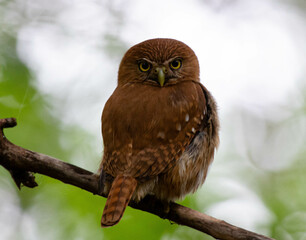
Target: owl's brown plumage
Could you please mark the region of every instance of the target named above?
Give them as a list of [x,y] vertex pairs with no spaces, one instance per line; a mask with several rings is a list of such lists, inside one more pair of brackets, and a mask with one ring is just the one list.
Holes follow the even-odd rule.
[[129,49],[122,60],[119,69],[117,87],[105,105],[102,116],[102,132],[104,144],[104,153],[101,165],[100,186],[101,191],[109,195],[104,209],[101,223],[102,227],[111,226],[119,222],[130,199],[140,200],[147,194],[153,195],[162,200],[169,201],[181,198],[187,194],[195,191],[205,180],[208,168],[213,159],[215,150],[219,142],[218,131],[219,125],[215,102],[209,91],[199,82],[199,66],[197,58],[193,51],[186,45],[179,41],[171,39],[151,39],[138,44]]

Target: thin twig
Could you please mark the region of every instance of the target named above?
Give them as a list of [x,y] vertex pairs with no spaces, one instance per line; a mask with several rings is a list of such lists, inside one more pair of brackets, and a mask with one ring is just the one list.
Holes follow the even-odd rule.
[[[81,168],[46,155],[34,152],[15,145],[6,139],[2,129],[16,126],[16,119],[12,118],[7,119],[0,119],[0,165],[9,170],[18,187],[22,184],[26,186],[33,187],[37,186],[33,173],[39,173],[59,180],[65,183],[70,184],[90,192],[94,194],[98,194],[98,175]],[[184,225],[210,235],[216,239],[227,240],[271,240],[271,238],[237,227],[220,220],[175,203],[170,203],[170,211],[166,211],[162,202],[152,196],[148,196],[139,202],[130,202],[130,207],[148,212],[177,223],[177,224]]]

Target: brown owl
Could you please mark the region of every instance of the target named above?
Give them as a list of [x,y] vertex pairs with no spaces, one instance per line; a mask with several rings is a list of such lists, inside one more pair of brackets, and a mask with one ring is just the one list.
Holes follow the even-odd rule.
[[206,177],[208,168],[213,160],[215,151],[219,142],[218,130],[219,124],[215,101],[208,90],[200,83],[199,74],[199,64],[196,56],[192,49],[182,42],[171,39],[152,39],[140,43],[134,46],[127,51],[120,64],[118,76],[118,86],[106,103],[102,115],[102,131],[104,146],[104,153],[100,168],[101,172],[99,186],[100,192],[108,195],[101,222],[102,227],[112,226],[119,222],[131,198],[137,201],[149,194],[154,195],[159,199],[166,202],[182,198],[187,194],[195,192],[203,183]]

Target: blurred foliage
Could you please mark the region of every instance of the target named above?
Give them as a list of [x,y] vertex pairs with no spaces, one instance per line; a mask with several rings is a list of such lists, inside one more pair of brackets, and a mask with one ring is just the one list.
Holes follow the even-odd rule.
[[[42,95],[35,87],[35,80],[25,65],[20,61],[16,52],[16,41],[12,38],[6,39],[6,52],[1,57],[0,94],[0,118],[11,117],[17,117],[18,127],[6,130],[6,135],[10,140],[16,144],[26,148],[56,157],[60,159],[69,160],[72,153],[71,149],[63,149],[60,142],[63,132],[60,119],[53,115],[48,101],[52,100],[47,96]],[[99,218],[97,210],[93,210],[93,206],[102,206],[104,201],[100,198],[92,196],[80,190],[43,176],[37,175],[36,177],[40,187],[33,189],[28,189],[24,188],[18,192],[12,181],[8,181],[10,175],[1,168],[0,175],[0,182],[1,188],[5,188],[7,196],[12,195],[19,200],[15,206],[20,212],[20,221],[17,221],[13,227],[21,232],[16,231],[10,238],[5,237],[5,239],[30,239],[30,237],[22,234],[25,223],[22,220],[25,215],[30,214],[33,218],[38,227],[40,234],[35,237],[44,236],[44,239],[74,239],[77,235],[92,236],[95,231],[87,232],[80,234],[75,230],[75,219],[80,219],[84,218],[88,219],[87,224],[92,223],[96,223]],[[63,131],[66,135],[74,136],[76,131],[72,129]],[[1,196],[0,201],[3,209],[6,205],[5,196]],[[88,213],[94,213],[89,218]],[[51,229],[63,229],[55,231]]]
[[[306,106],[305,101],[300,101],[299,106],[291,107],[289,117],[281,118],[281,114],[277,114],[272,117],[260,117],[246,111],[240,116],[243,120],[250,117],[245,115],[246,113],[251,115],[252,120],[247,128],[242,127],[242,131],[249,134],[254,137],[257,130],[260,131],[256,126],[259,122],[265,133],[265,137],[261,139],[261,145],[256,147],[257,151],[262,151],[261,154],[255,154],[251,151],[253,147],[251,142],[246,143],[247,149],[246,157],[252,162],[256,169],[244,168],[240,169],[240,173],[241,181],[245,181],[248,187],[256,192],[267,209],[270,212],[271,218],[269,229],[271,237],[280,240],[306,239],[306,190],[305,192],[306,173],[306,150],[305,146],[306,138]],[[306,99],[305,90],[304,93],[304,99]],[[275,151],[279,154],[272,153]],[[304,86],[300,89],[305,89]]]
[[[271,114],[271,108],[260,114],[239,108],[232,110],[227,117],[228,126],[224,125],[221,129],[230,129],[227,135],[243,140],[233,141],[228,145],[222,164],[230,162],[231,176],[255,192],[271,216],[268,224],[258,226],[259,231],[266,232],[272,237],[279,240],[306,239],[306,193],[305,189],[306,175],[305,147],[306,97],[305,85],[302,83],[295,94],[300,96],[297,104],[288,103],[280,112],[287,112],[286,117],[276,118],[282,114]],[[7,172],[0,167],[0,224],[9,230],[0,232],[0,239],[136,239],[213,239],[187,227],[179,227],[149,214],[128,208],[120,224],[111,228],[102,230],[99,223],[105,200],[92,194],[41,175],[36,175],[39,188],[17,190]],[[38,12],[43,21],[49,20],[56,10],[41,14],[37,9],[22,11],[24,6],[18,1],[0,1],[0,118],[17,117],[18,127],[6,130],[6,136],[14,143],[28,149],[50,155],[74,163],[77,155],[86,153],[87,161],[92,161],[97,166],[100,157],[93,154],[91,136],[79,126],[68,126],[63,124],[50,103],[55,100],[50,96],[42,94],[37,86],[35,73],[31,72],[18,56],[16,41],[19,28],[28,15]],[[229,198],[225,193],[217,193],[210,189],[205,189],[206,198],[199,194],[187,197],[182,204],[198,210],[205,210],[217,202],[221,202]],[[124,43],[117,32],[113,30],[103,36],[105,43],[103,49],[110,55],[118,55],[124,48]],[[114,30],[117,25],[122,26],[124,17],[110,2],[108,8],[116,21],[109,27]],[[270,151],[276,152],[282,161],[270,158],[266,156],[274,156]],[[296,0],[295,2],[304,6],[303,1]],[[14,218],[14,223],[9,222],[7,218]],[[271,160],[275,165],[266,165]],[[227,1],[228,4],[238,1]],[[18,19],[14,17],[18,11]],[[250,160],[246,165],[246,159]]]

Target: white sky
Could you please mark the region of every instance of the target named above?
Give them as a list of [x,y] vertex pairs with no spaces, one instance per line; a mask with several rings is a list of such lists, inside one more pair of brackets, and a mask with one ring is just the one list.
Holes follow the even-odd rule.
[[[298,81],[303,77],[305,62],[305,47],[300,39],[306,39],[306,35],[302,20],[296,15],[273,1],[262,0],[254,1],[233,1],[232,5],[224,8],[210,7],[197,0],[186,1],[180,0],[157,0],[151,1],[131,0],[129,1],[114,1],[113,10],[123,6],[123,24],[119,27],[113,22],[109,11],[95,1],[76,1],[70,6],[67,1],[62,1],[68,5],[58,11],[56,21],[63,28],[55,27],[49,24],[40,24],[32,23],[24,26],[18,34],[18,46],[19,54],[33,71],[36,77],[41,91],[54,97],[54,112],[63,117],[65,124],[77,124],[91,132],[97,139],[97,145],[101,144],[100,127],[100,117],[103,105],[116,86],[116,79],[120,58],[111,58],[102,50],[106,42],[102,34],[109,33],[118,34],[128,47],[146,39],[158,37],[166,37],[175,38],[188,44],[198,56],[200,62],[202,83],[210,90],[217,100],[222,117],[234,106],[240,104],[259,110],[272,105],[280,105],[286,102],[288,94],[298,87]],[[209,211],[215,216],[222,218],[235,215],[238,208],[242,208],[252,215],[240,216],[238,220],[240,226],[254,229],[255,224],[263,215],[258,216],[258,211],[264,212],[255,196],[251,194],[244,196],[245,189],[237,187],[237,195],[242,197],[229,206],[216,206]],[[243,204],[235,204],[243,199]],[[252,210],[257,203],[257,211]],[[84,126],[84,121],[90,123]]]

